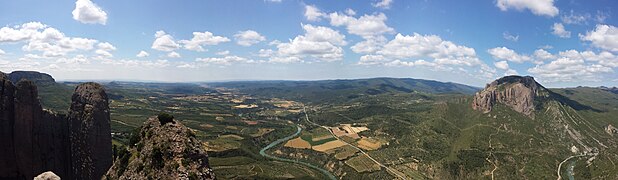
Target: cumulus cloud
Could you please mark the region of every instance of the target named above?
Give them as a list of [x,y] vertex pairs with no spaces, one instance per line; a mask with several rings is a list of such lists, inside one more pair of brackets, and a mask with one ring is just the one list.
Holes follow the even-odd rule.
[[498,61],[500,62],[495,62],[494,64],[496,68],[504,70],[508,70],[509,68],[508,62],[506,61]]
[[6,27],[0,28],[0,43],[4,42],[17,43],[26,43],[22,47],[23,51],[31,52],[35,51],[42,52],[45,57],[58,57],[66,55],[68,53],[79,51],[88,51],[94,49],[94,46],[98,41],[94,39],[83,38],[79,37],[68,37],[63,33],[56,29],[48,26],[39,22],[31,22],[11,27]]
[[513,50],[505,47],[497,47],[495,48],[490,49],[487,51],[494,59],[499,60],[503,60],[510,61],[518,63],[522,63],[523,62],[532,60],[532,58],[526,55],[522,55],[517,53]]
[[113,57],[113,54],[112,56],[111,51],[115,51],[116,49],[116,47],[111,44],[107,42],[102,42],[104,43],[98,43],[97,47],[98,49],[94,52],[97,54],[104,57]]
[[140,57],[141,58],[142,57],[146,57],[150,55],[150,54],[142,50],[142,51],[139,52],[136,56],[136,57]]
[[100,24],[105,25],[107,21],[107,13],[101,9],[98,5],[89,0],[77,0],[75,3],[75,8],[72,12],[73,18],[74,19],[80,22],[90,24],[96,24],[96,23]]
[[197,58],[196,61],[199,62],[203,63],[207,65],[216,65],[227,66],[238,63],[253,63],[256,61],[242,57],[231,55],[233,56],[217,57],[201,58]]
[[526,9],[530,10],[533,14],[537,15],[541,15],[553,17],[559,14],[559,10],[554,4],[554,0],[496,0],[496,6],[502,11],[506,11],[510,9],[515,9],[519,11]]
[[364,15],[359,18],[356,18],[348,15],[335,12],[328,15],[330,19],[330,24],[334,26],[345,26],[348,32],[351,34],[357,35],[367,39],[373,38],[377,36],[382,35],[386,33],[394,33],[394,29],[386,25],[385,21],[387,20],[387,16],[382,13],[375,14],[371,15]]
[[261,57],[268,57],[270,62],[288,63],[295,62],[303,62],[308,60],[323,61],[332,61],[341,60],[343,57],[343,50],[341,46],[346,45],[345,36],[339,32],[330,28],[321,26],[315,26],[308,24],[302,26],[305,32],[305,34],[297,36],[286,43],[277,43],[277,51],[265,49],[260,50],[259,55]]
[[405,66],[427,66],[434,70],[453,71],[457,71],[465,73],[475,73],[480,75],[485,78],[493,78],[495,70],[484,63],[478,58],[474,49],[464,46],[456,44],[450,41],[442,40],[439,36],[433,35],[422,35],[415,33],[412,35],[407,35],[397,34],[394,39],[387,42],[372,54],[362,55],[358,64],[363,65]]
[[597,53],[592,51],[583,51],[571,50],[561,51],[555,54],[548,52],[543,49],[539,49],[535,50],[532,56],[523,55],[504,47],[489,49],[488,51],[495,59],[502,60],[494,63],[496,68],[506,71],[505,74],[517,73],[508,66],[508,61],[516,62],[531,61],[537,65],[528,69],[528,72],[533,74],[544,82],[570,82],[593,81],[597,81],[601,80],[603,75],[608,73],[612,73],[614,68],[618,67],[618,56],[608,51],[602,51]]
[[173,52],[168,53],[167,56],[169,58],[179,58],[182,56],[178,53],[173,51]]
[[312,21],[317,21],[321,20],[321,18],[326,16],[321,10],[314,5],[305,5],[305,12],[304,16],[305,16],[307,20]]
[[607,25],[599,24],[598,26],[597,24],[595,30],[586,32],[586,34],[580,34],[579,36],[582,41],[587,41],[591,42],[592,45],[599,48],[611,51],[618,52],[618,28],[615,27],[611,25]]
[[388,9],[390,8],[393,1],[394,0],[379,0],[378,2],[372,3],[372,6],[377,8]]
[[266,40],[266,38],[257,32],[252,30],[248,30],[246,31],[241,31],[234,35],[235,38],[238,44],[242,46],[250,46]]
[[600,80],[600,74],[614,72],[611,68],[607,67],[597,64],[587,64],[582,60],[577,59],[573,59],[566,57],[561,57],[547,64],[539,65],[532,68],[528,69],[528,72],[532,73],[541,78],[547,82],[562,82],[585,81],[596,81]]
[[156,38],[151,47],[153,49],[161,51],[173,51],[179,48],[180,48],[180,44],[176,43],[173,37],[165,32],[165,31],[160,30],[155,33],[155,38]]
[[230,53],[230,51],[226,51],[228,50],[224,51],[220,51],[214,54],[224,56],[226,55],[229,55]]
[[552,34],[553,34],[561,38],[570,38],[571,34],[572,33],[568,31],[564,28],[563,24],[559,23],[554,23],[552,27]]
[[190,50],[201,52],[201,51],[205,51],[202,46],[205,45],[217,45],[221,43],[228,42],[230,41],[230,39],[226,37],[222,36],[216,36],[212,33],[207,31],[205,32],[193,32],[193,38],[190,40],[184,40],[178,41],[182,44],[183,44],[185,49]]

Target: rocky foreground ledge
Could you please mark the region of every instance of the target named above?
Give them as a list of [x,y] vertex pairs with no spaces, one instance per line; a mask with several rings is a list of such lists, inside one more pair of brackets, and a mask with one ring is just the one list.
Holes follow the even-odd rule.
[[144,123],[140,130],[131,137],[132,141],[130,147],[126,149],[121,149],[116,160],[104,179],[119,179],[123,180],[138,179],[167,179],[172,180],[215,179],[215,174],[209,165],[208,156],[203,147],[203,143],[197,138],[193,131],[185,126],[181,123],[174,120],[168,121],[161,121],[156,117],[152,117]]
[[85,83],[77,86],[72,97],[72,101],[68,116],[42,109],[38,96],[37,86],[32,82],[26,79],[22,79],[17,82],[12,82],[6,74],[0,72],[0,145],[0,179],[31,179],[44,172],[50,171],[64,179],[100,179],[106,172],[112,164],[111,132],[108,99],[104,89],[101,85],[94,83]]

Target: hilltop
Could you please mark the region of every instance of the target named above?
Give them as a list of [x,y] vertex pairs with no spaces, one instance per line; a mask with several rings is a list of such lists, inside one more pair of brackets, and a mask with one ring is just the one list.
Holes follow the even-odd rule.
[[211,87],[220,87],[240,90],[241,92],[264,97],[273,97],[289,99],[308,102],[321,102],[328,101],[328,102],[352,100],[364,96],[372,96],[385,94],[408,93],[437,94],[445,94],[449,93],[460,94],[473,94],[480,88],[454,83],[429,80],[406,78],[372,78],[370,79],[332,80],[306,81],[249,81],[210,83],[206,84]]
[[209,165],[208,156],[205,151],[202,143],[196,136],[194,132],[178,121],[172,120],[166,123],[155,116],[146,121],[143,125],[136,133],[132,135],[130,144],[127,150],[121,146],[115,155],[117,157],[112,167],[107,173],[106,178],[109,179],[174,179],[215,179],[215,175]]

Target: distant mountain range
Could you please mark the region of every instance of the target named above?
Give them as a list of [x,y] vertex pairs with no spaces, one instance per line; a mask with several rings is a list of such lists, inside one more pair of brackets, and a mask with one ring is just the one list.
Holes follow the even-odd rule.
[[372,78],[370,79],[337,80],[301,81],[249,81],[206,83],[210,87],[219,87],[237,89],[245,93],[268,97],[274,97],[287,98],[310,102],[316,102],[332,100],[353,99],[365,95],[374,95],[394,93],[424,93],[433,94],[454,93],[471,95],[482,88],[455,83],[407,78]]

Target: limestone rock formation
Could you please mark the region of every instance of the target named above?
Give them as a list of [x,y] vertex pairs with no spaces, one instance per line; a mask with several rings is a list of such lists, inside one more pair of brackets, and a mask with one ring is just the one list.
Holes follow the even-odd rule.
[[548,97],[549,95],[548,90],[536,82],[533,77],[527,76],[524,77],[520,76],[507,76],[494,81],[486,86],[486,88],[475,94],[472,105],[473,109],[487,113],[491,111],[497,103],[503,104],[513,109],[513,110],[531,117],[535,117],[533,113],[536,107],[535,101],[540,97]]
[[8,75],[9,79],[13,82],[16,83],[23,79],[26,79],[33,82],[38,85],[46,85],[55,83],[55,80],[51,75],[34,71],[14,71]]
[[[100,85],[92,83],[83,84],[78,86],[73,97],[73,104],[70,112],[71,118],[66,116],[42,109],[38,96],[38,91],[35,83],[26,79],[22,79],[14,86],[6,74],[0,72],[0,144],[0,179],[31,179],[42,172],[51,171],[65,179],[99,179],[111,165],[111,132],[108,101],[104,91]],[[91,176],[84,176],[87,172]],[[93,163],[87,163],[83,161],[90,161]]]
[[[112,167],[108,172],[106,176],[107,179],[167,179],[174,180],[179,179],[183,180],[194,179],[214,179],[215,175],[209,166],[207,154],[203,148],[202,142],[198,140],[193,132],[179,122],[161,124],[157,118],[153,117],[146,121],[140,130],[139,134],[137,134],[139,141],[128,150],[122,149],[119,154]],[[130,154],[132,152],[138,154]]]
[[15,117],[14,104],[14,94],[15,88],[12,83],[4,73],[0,73],[0,142],[3,144],[0,147],[0,180],[4,177],[17,177],[19,173],[15,165],[16,161],[14,151],[13,134],[14,130],[13,127],[15,122],[14,115]]
[[84,83],[77,87],[72,97],[72,102],[69,114],[69,123],[71,147],[72,171],[72,178],[77,179],[96,179],[102,177],[107,171],[112,163],[111,133],[109,104],[107,96],[101,85],[94,83]]
[[613,136],[614,134],[618,134],[618,128],[615,127],[610,124],[609,125],[605,127],[605,131],[610,135]]
[[34,180],[60,180],[61,178],[52,172],[50,171],[46,171],[48,172],[45,172],[35,177],[34,176]]

